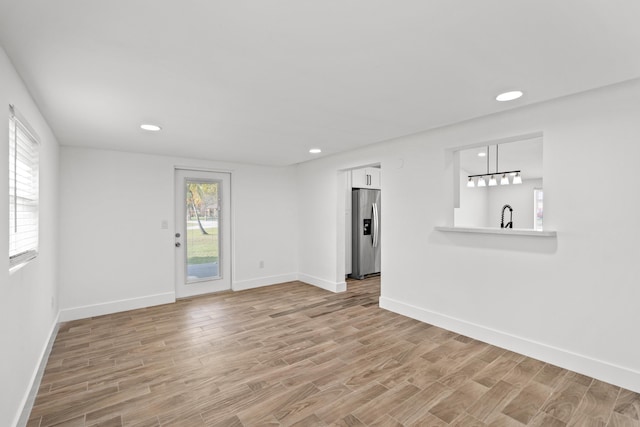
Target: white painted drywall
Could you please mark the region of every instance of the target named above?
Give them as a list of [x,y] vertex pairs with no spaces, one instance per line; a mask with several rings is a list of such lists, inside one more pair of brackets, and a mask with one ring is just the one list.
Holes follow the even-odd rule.
[[[5,258],[0,276],[0,340],[2,344],[0,370],[0,426],[14,426],[20,415],[56,321],[57,314],[58,276],[57,254],[58,224],[58,143],[2,48],[0,47],[0,133],[0,166],[0,198],[4,201],[0,210],[0,240]],[[14,104],[40,137],[40,215],[39,256],[11,275],[8,271],[8,199],[8,104]]]
[[[63,319],[83,317],[91,313],[109,312],[173,301],[174,285],[174,166],[180,166],[232,171],[232,213],[233,289],[240,289],[276,283],[295,279],[297,270],[297,220],[294,172],[292,168],[263,167],[93,149],[63,147],[61,151],[61,280],[61,315]],[[169,229],[161,229],[161,221],[168,221]],[[264,269],[258,266],[264,260]]]
[[[298,268],[297,263],[298,217],[296,197],[295,171],[289,167],[264,167],[245,165],[239,165],[234,168],[232,177],[233,209],[234,274],[233,289],[239,290],[245,288],[267,284],[272,284],[295,279]],[[264,268],[259,268],[260,259],[264,261]]]
[[489,227],[488,215],[489,207],[489,192],[494,188],[484,187],[475,187],[471,188],[467,187],[467,178],[469,174],[466,170],[460,169],[459,189],[460,199],[459,207],[454,209],[454,225],[460,227]]
[[[640,223],[616,215],[622,208],[630,213],[640,210],[640,194],[634,186],[640,154],[640,84],[637,80],[498,114],[375,145],[367,148],[298,165],[299,201],[301,216],[306,223],[322,225],[322,233],[300,236],[300,272],[328,282],[339,280],[340,272],[335,240],[341,241],[344,228],[336,228],[336,204],[345,199],[335,186],[336,171],[369,161],[380,161],[384,172],[384,202],[382,206],[382,305],[394,309],[599,378],[640,391],[640,341],[636,339],[640,316],[637,302],[640,298],[640,268],[638,246]],[[558,230],[558,238],[543,238],[435,232],[434,226],[453,226],[453,148],[537,132],[544,133],[545,230]],[[606,179],[584,181],[596,171]]]

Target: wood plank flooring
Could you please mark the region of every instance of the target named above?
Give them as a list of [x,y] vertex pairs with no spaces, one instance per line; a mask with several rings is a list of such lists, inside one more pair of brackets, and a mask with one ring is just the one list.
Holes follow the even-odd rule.
[[61,325],[27,426],[238,426],[524,426],[640,426],[640,395],[626,390],[378,308],[379,277],[362,281],[349,281],[347,293],[334,294],[297,282],[240,292],[230,292],[189,299],[166,305],[65,323]]

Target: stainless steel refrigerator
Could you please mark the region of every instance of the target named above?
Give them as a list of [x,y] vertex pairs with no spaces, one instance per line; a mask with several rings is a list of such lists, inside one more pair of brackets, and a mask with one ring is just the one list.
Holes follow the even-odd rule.
[[354,189],[352,192],[352,270],[351,277],[358,279],[362,279],[367,275],[380,272],[380,215],[381,211],[380,206],[381,194],[380,190],[362,189]]

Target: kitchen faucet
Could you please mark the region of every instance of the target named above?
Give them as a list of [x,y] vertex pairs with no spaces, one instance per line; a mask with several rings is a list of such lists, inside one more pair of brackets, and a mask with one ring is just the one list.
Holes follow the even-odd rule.
[[[501,222],[500,228],[513,228],[512,216],[513,210],[511,206],[507,204],[505,204],[502,209]],[[510,221],[505,225],[504,221],[505,209],[509,209],[510,215]]]

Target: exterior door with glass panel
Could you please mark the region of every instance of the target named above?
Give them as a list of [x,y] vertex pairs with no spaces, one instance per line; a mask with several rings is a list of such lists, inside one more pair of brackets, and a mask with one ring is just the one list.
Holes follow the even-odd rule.
[[176,201],[176,227],[174,240],[176,256],[176,297],[181,298],[231,289],[230,206],[230,174],[224,173],[175,169]]

